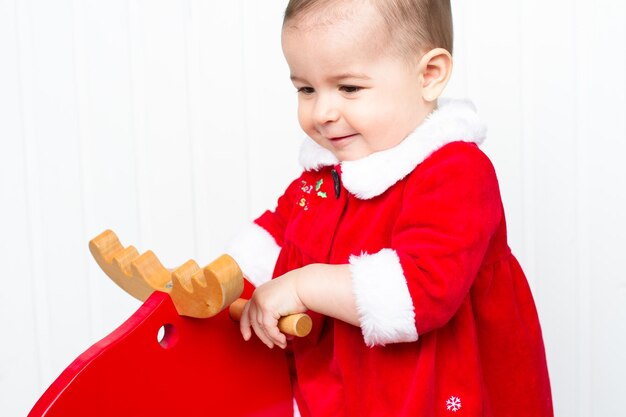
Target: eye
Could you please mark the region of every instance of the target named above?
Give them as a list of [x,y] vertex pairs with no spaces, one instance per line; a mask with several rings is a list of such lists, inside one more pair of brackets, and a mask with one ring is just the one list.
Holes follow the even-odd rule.
[[310,95],[314,93],[315,92],[314,88],[310,87],[301,87],[297,89],[297,92],[306,95]]
[[340,90],[346,93],[354,93],[358,92],[362,90],[362,87],[350,85],[343,85],[339,87]]

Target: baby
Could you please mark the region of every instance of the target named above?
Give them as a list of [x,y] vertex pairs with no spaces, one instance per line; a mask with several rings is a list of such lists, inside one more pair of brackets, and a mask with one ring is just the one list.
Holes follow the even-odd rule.
[[[305,172],[290,184],[274,210],[265,212],[238,238],[230,251],[256,289],[239,322],[246,341],[255,333],[268,347],[289,347],[294,394],[302,416],[445,416],[552,416],[552,403],[542,335],[532,295],[522,270],[508,247],[504,214],[497,179],[489,158],[476,146],[484,140],[486,130],[470,102],[439,99],[452,71],[452,21],[449,0],[293,0],[286,9],[282,33],[282,46],[298,96],[298,119],[307,137],[299,157]],[[314,319],[314,331],[305,338],[289,340],[277,329],[277,320],[284,315],[307,311]]]

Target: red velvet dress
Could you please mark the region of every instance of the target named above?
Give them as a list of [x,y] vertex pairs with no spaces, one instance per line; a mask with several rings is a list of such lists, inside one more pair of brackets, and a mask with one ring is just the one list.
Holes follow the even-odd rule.
[[[277,257],[262,256],[275,262],[274,277],[311,263],[349,264],[361,327],[314,314],[314,331],[307,337],[293,341],[294,392],[302,416],[535,416],[552,416],[552,404],[542,336],[536,308],[525,275],[507,245],[506,224],[497,179],[491,163],[477,145],[484,136],[484,129],[467,103],[451,102],[445,104],[397,147],[358,161],[335,163],[327,154],[304,166],[309,169],[291,183],[275,209],[257,218],[255,233],[266,236]],[[241,254],[244,272],[255,259]],[[267,278],[251,277],[257,285]]]

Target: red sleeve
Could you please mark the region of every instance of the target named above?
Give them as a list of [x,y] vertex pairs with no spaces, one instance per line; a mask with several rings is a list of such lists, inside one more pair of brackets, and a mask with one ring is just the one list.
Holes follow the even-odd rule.
[[445,146],[422,163],[408,178],[401,212],[393,230],[392,247],[396,252],[400,261],[414,309],[417,332],[421,334],[437,328],[448,322],[458,309],[468,293],[482,263],[491,238],[503,218],[503,210],[496,176],[491,162],[475,145],[459,142]]
[[278,200],[276,208],[272,211],[268,210],[255,220],[255,223],[270,233],[274,238],[279,246],[282,247],[284,242],[284,234],[289,219],[296,204],[296,200],[301,182],[301,176],[290,184],[285,192]]
[[275,265],[284,242],[285,228],[295,204],[294,196],[297,191],[298,179],[289,186],[284,195],[279,198],[277,208],[273,211],[267,211],[254,222],[242,230],[229,245],[228,252],[237,262],[250,283],[258,287],[272,278]]

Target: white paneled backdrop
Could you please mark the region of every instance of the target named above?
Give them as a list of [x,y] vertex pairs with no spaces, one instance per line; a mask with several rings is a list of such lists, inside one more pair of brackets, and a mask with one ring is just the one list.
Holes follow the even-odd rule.
[[[88,253],[87,241],[108,227],[116,231],[124,244],[133,244],[140,250],[153,249],[167,266],[177,266],[191,257],[204,265],[217,256],[242,224],[269,207],[298,170],[297,152],[302,135],[296,122],[296,98],[280,48],[281,13],[287,1],[235,0],[0,0],[0,399],[0,416],[24,416],[53,379],[80,353],[122,323],[140,305],[103,276]],[[626,162],[626,3],[620,0],[524,0],[453,0],[456,31],[455,72],[447,95],[472,97],[490,128],[485,149],[497,166],[508,216],[511,245],[525,267],[536,299],[544,331],[557,416],[625,416],[626,376]]]

